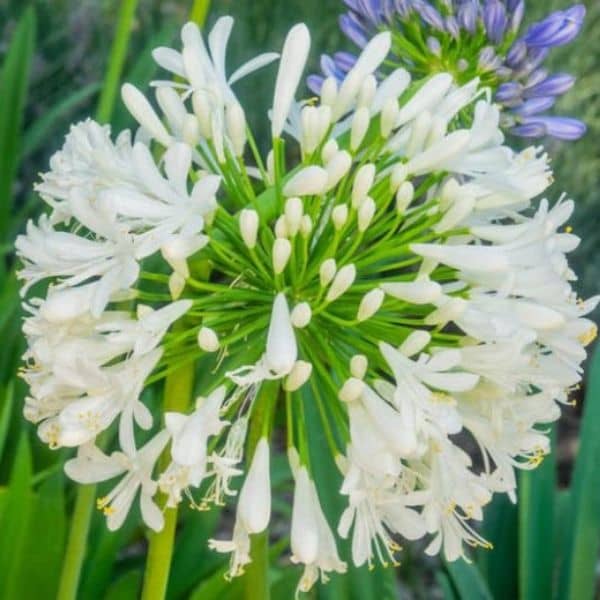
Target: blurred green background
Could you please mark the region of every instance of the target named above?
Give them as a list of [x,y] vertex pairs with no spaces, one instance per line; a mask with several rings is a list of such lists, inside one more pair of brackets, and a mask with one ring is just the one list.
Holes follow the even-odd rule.
[[[20,415],[26,389],[17,376],[24,345],[20,335],[20,312],[12,244],[25,222],[43,209],[42,202],[32,194],[32,185],[62,142],[70,123],[91,115],[111,123],[116,130],[133,125],[118,98],[107,92],[107,67],[114,68],[112,82],[128,80],[143,87],[157,75],[150,54],[152,47],[173,44],[191,9],[191,0],[121,2],[117,0],[0,0],[0,305],[0,599],[56,598],[76,489],[62,475],[62,464],[70,452],[46,450]],[[581,409],[568,409],[558,432],[557,452],[536,472],[522,476],[519,508],[500,498],[489,508],[484,532],[495,543],[495,551],[475,556],[475,562],[446,565],[425,557],[419,545],[404,548],[401,569],[358,570],[314,590],[312,598],[371,600],[394,598],[534,598],[593,598],[600,521],[600,371],[599,357],[591,367],[581,436]],[[597,140],[600,133],[600,2],[587,0],[588,14],[583,34],[573,45],[555,52],[552,61],[554,68],[571,72],[580,78],[574,90],[561,101],[560,110],[587,121],[590,132],[578,143],[548,142],[557,181],[549,195],[556,200],[564,190],[578,202],[573,227],[583,240],[573,259],[581,295],[600,293],[600,159]],[[312,71],[317,69],[319,54],[349,47],[336,28],[342,0],[213,0],[208,17],[208,26],[220,15],[231,14],[237,19],[228,59],[233,66],[262,51],[279,49],[288,28],[299,20],[308,23],[313,36]],[[134,513],[120,532],[109,534],[99,513],[93,516],[77,598],[135,599],[139,594],[147,542],[138,517]],[[207,552],[205,540],[232,517],[214,510],[208,514],[183,510],[169,588],[169,598],[242,598],[243,579],[230,586],[223,580],[227,558]],[[238,89],[252,126],[259,136],[267,131],[266,111],[270,104],[274,66],[242,82]],[[283,543],[275,543],[272,548],[272,598],[293,598],[300,570],[290,564]],[[285,541],[289,513],[289,473],[275,464],[274,481],[280,490],[273,540]],[[111,53],[119,16],[135,8],[121,76]],[[561,0],[528,1],[528,21],[568,4]],[[335,496],[334,474],[329,492]]]

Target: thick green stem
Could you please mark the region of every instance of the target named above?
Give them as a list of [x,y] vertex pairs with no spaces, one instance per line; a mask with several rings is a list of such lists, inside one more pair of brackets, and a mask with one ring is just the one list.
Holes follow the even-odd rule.
[[[165,521],[163,529],[159,532],[150,534],[150,541],[143,586],[142,600],[163,600],[166,594],[174,544],[177,521],[177,508],[167,508],[164,515]],[[194,374],[194,363],[183,366],[169,375],[165,382],[163,409],[164,413],[171,411],[184,412],[188,409],[193,390]],[[168,449],[162,456],[160,461],[162,470],[167,467],[169,460],[169,454]]]
[[57,600],[76,600],[82,566],[86,552],[86,546],[96,494],[96,485],[85,485],[78,489],[65,555],[63,560]]
[[[251,548],[250,553],[251,561],[246,568],[244,578],[244,597],[248,600],[270,600],[270,587],[268,574],[269,566],[269,533],[267,528],[263,532],[251,536]],[[261,438],[270,436],[280,387],[278,381],[269,381],[262,384],[252,411],[248,436],[246,456],[247,467],[251,464],[257,444]]]
[[120,86],[122,73],[126,57],[138,0],[122,0],[120,8],[116,32],[110,55],[106,73],[96,114],[97,120],[103,123],[110,121],[114,108]]
[[194,0],[193,6],[190,12],[190,21],[193,21],[201,27],[204,25],[210,6],[210,0]]

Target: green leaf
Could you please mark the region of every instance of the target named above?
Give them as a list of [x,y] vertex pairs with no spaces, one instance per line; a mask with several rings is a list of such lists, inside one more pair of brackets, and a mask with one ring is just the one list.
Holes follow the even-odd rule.
[[105,596],[104,595],[105,600],[130,600],[134,598],[138,598],[140,593],[143,574],[142,570],[138,569],[128,572],[115,581],[108,589]]
[[13,206],[12,197],[12,189],[17,169],[20,152],[20,139],[25,107],[31,61],[34,49],[36,23],[33,8],[29,7],[25,12],[19,22],[12,39],[2,68],[0,72],[0,240],[4,240]]
[[[552,596],[554,553],[553,543],[555,490],[556,480],[556,463],[553,451],[536,470],[524,471],[519,474],[519,597],[525,600],[544,600]],[[553,427],[550,438],[553,449],[556,441],[555,429]]]
[[0,516],[0,567],[0,598],[18,598],[20,563],[26,543],[26,536],[31,516],[33,501],[33,494],[31,490],[32,468],[31,453],[27,436],[23,432],[19,442],[10,478],[9,487]]
[[485,581],[475,563],[469,563],[462,559],[452,562],[448,562],[444,561],[445,566],[453,585],[458,598],[462,600],[492,600],[493,598]]
[[597,348],[592,360],[581,426],[580,443],[571,486],[571,497],[568,524],[565,528],[567,534],[563,548],[562,563],[559,582],[558,597],[562,600],[585,600],[594,598],[595,580],[595,572],[600,544],[600,461],[600,352]]
[[0,407],[0,460],[1,460],[8,435],[14,399],[14,380],[11,380],[2,391],[2,401]]

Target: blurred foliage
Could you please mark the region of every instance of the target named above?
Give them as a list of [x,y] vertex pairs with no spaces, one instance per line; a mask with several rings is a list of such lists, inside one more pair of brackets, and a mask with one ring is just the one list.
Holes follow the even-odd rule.
[[[36,441],[35,433],[20,415],[26,389],[16,376],[23,348],[12,242],[28,218],[40,212],[41,204],[31,192],[32,184],[61,144],[69,123],[95,113],[113,37],[119,0],[3,0],[0,4],[0,246],[3,255],[0,270],[0,552],[0,598],[25,600],[56,595],[75,489],[62,474],[62,464],[70,451],[51,452]],[[543,469],[525,475],[521,484],[521,503],[517,508],[505,498],[497,498],[487,512],[483,533],[495,544],[495,551],[477,553],[475,562],[446,565],[425,557],[418,543],[404,548],[400,569],[351,570],[347,577],[334,576],[328,586],[319,586],[311,597],[332,600],[375,600],[396,598],[499,599],[592,598],[600,525],[600,470],[600,357],[597,353],[588,390],[580,453],[570,490],[558,490],[554,461],[549,460]],[[551,143],[557,185],[550,196],[554,199],[564,190],[578,201],[573,225],[584,240],[574,256],[582,294],[591,295],[600,291],[600,230],[597,215],[600,208],[600,68],[600,2],[585,0],[589,11],[583,35],[572,45],[553,54],[553,68],[580,76],[576,88],[561,101],[561,111],[586,120],[590,133],[576,144]],[[231,14],[237,19],[228,59],[232,69],[250,55],[280,48],[288,27],[303,20],[312,31],[313,47],[310,70],[317,70],[319,54],[349,47],[336,26],[342,0],[213,0],[209,25],[221,14]],[[139,595],[147,542],[137,514],[133,513],[119,532],[109,533],[100,514],[94,514],[78,599],[134,599]],[[238,598],[244,582],[225,583],[226,558],[207,551],[207,539],[231,527],[231,510],[202,513],[183,509],[169,587],[169,599]],[[149,52],[155,46],[174,43],[192,3],[184,0],[140,0],[125,69],[125,79],[144,87],[157,74]],[[292,598],[301,571],[290,563],[285,547],[290,513],[291,475],[284,459],[273,462],[273,482],[278,488],[272,539],[272,595],[275,600]],[[271,103],[274,66],[241,82],[238,89],[258,138],[267,139],[265,112]],[[333,524],[341,510],[337,469],[321,459],[324,439],[311,439],[311,451],[325,486],[320,490]],[[529,1],[529,20],[566,5],[565,0]],[[134,125],[119,102],[112,123],[115,130]],[[305,397],[307,420],[315,408],[309,390]],[[147,403],[157,402],[161,389],[149,390]],[[349,549],[344,544],[340,551],[347,556]]]

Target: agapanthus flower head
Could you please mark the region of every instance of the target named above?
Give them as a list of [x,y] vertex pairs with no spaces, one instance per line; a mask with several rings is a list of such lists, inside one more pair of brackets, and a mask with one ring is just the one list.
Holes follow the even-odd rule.
[[[373,37],[343,78],[327,77],[318,100],[296,100],[311,41],[307,27],[296,25],[283,45],[271,111],[273,143],[267,158],[260,155],[241,106],[223,77],[224,47],[231,24],[219,21],[209,36],[210,56],[193,25],[183,27],[183,52],[161,49],[155,57],[184,81],[154,83],[160,112],[135,87],[125,85],[122,96],[144,131],[133,138],[127,131],[114,140],[109,129],[89,120],[75,125],[37,188],[50,210],[17,239],[27,314],[23,327],[28,343],[22,375],[30,386],[24,413],[51,447],[78,447],[77,456],[66,463],[67,475],[83,483],[122,478],[100,504],[111,529],[120,526],[139,493],[143,520],[154,529],[162,527],[161,507],[176,507],[184,498],[199,509],[236,501],[236,519],[230,539],[211,539],[211,548],[231,554],[230,576],[240,575],[251,558],[251,536],[267,529],[272,514],[270,469],[274,428],[283,423],[295,489],[291,528],[292,561],[305,565],[298,592],[348,567],[338,554],[335,534],[353,537],[351,563],[396,562],[401,541],[431,536],[427,551],[454,560],[465,554],[465,546],[488,546],[474,527],[494,493],[516,494],[515,469],[533,469],[550,447],[542,424],[556,419],[581,375],[581,365],[596,328],[585,316],[599,300],[578,301],[567,257],[580,240],[565,228],[574,206],[571,200],[536,201],[552,182],[547,157],[539,147],[516,153],[504,144],[498,107],[490,103],[477,78],[460,85],[445,71],[415,82],[401,67],[380,80],[376,76],[393,47],[393,37],[385,31]],[[151,411],[142,390],[191,363],[204,373],[197,401],[186,410]],[[337,526],[328,522],[311,451],[312,441],[324,435],[340,474],[340,493],[348,502]],[[117,427],[118,437],[106,453],[96,447],[98,435]],[[318,425],[304,418],[307,402],[317,404]],[[474,437],[481,456],[470,456],[464,434]],[[472,117],[465,127],[455,116],[467,109]],[[187,71],[189,60],[205,73]],[[156,461],[166,446],[166,460]]]
[[[535,138],[548,135],[563,140],[576,140],[586,132],[585,124],[575,118],[547,114],[558,99],[573,86],[576,78],[566,73],[549,73],[543,65],[552,48],[564,45],[574,40],[581,30],[586,8],[580,3],[568,9],[554,12],[544,19],[525,28],[522,24],[525,13],[525,0],[343,0],[349,9],[340,19],[340,28],[352,42],[361,48],[379,31],[390,31],[393,37],[392,52],[380,75],[395,67],[404,67],[414,74],[425,77],[437,72],[450,72],[457,83],[465,83],[478,77],[482,85],[492,89],[495,101],[503,107],[502,128],[520,137]],[[337,52],[333,56],[323,55],[321,59],[322,75],[309,76],[308,84],[318,94],[325,78],[331,76],[341,80],[352,67],[357,57],[348,52]]]

